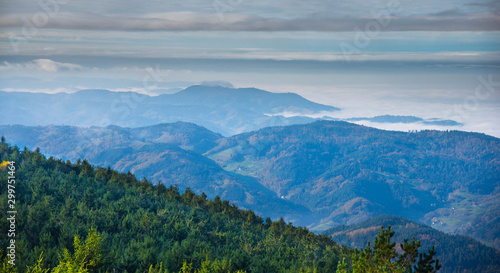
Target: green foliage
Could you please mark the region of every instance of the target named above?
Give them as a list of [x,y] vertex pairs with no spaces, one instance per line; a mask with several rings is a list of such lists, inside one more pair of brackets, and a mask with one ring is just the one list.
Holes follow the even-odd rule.
[[[314,228],[319,231],[324,230],[335,223],[346,223],[376,215],[382,211],[387,214],[394,214],[415,220],[424,218],[429,225],[435,216],[443,222],[439,228],[450,232],[463,231],[491,244],[499,237],[495,228],[498,224],[498,198],[500,186],[500,161],[494,159],[500,158],[500,139],[482,134],[453,131],[391,132],[342,122],[319,121],[311,124],[280,127],[272,127],[227,138],[206,154],[227,170],[254,177],[274,191],[284,193],[287,199],[307,207],[325,224]],[[491,211],[488,221],[474,221],[487,211]],[[476,225],[464,230],[471,222]],[[484,227],[487,222],[490,229]]]
[[[198,272],[220,270],[224,272],[333,272],[349,272],[356,266],[352,261],[353,249],[340,246],[325,235],[317,235],[302,227],[295,227],[281,218],[277,221],[263,219],[250,210],[243,210],[219,197],[209,201],[206,195],[198,195],[189,189],[181,193],[177,186],[153,185],[145,179],[138,180],[130,173],[119,173],[108,168],[95,167],[83,159],[73,163],[43,156],[40,152],[21,151],[2,142],[0,148],[0,161],[9,160],[16,162],[16,192],[18,215],[17,247],[19,264],[14,268],[8,268],[6,262],[2,263],[2,272],[25,272],[32,269],[43,272],[41,254],[43,250],[45,267],[57,272]],[[383,233],[375,243],[375,249],[365,250],[356,255],[353,261],[391,269],[386,264],[388,260],[393,268],[405,268],[414,264],[414,270],[428,270],[440,266],[435,260],[433,251],[419,256],[420,260],[415,265],[418,243],[405,241],[400,247],[406,252],[395,259],[390,233]],[[0,172],[0,199],[3,203],[7,199],[6,172]],[[6,233],[6,211],[0,211],[0,232]],[[4,250],[7,243],[6,238],[0,237],[0,245]],[[1,254],[0,258],[5,260],[5,254]]]
[[345,257],[341,262],[339,261],[336,272],[339,273],[348,273],[347,267],[347,263],[345,261]]
[[433,273],[437,272],[441,267],[440,263],[439,265],[439,260],[435,260],[434,257],[436,253],[433,246],[432,248],[428,250],[428,253],[424,253],[419,256],[420,258],[416,266],[414,266],[415,272],[420,273],[424,273],[428,272]]
[[5,273],[16,273],[18,272],[17,267],[16,267],[8,262],[9,260],[9,259],[6,255],[5,258],[2,252],[1,258],[2,257],[4,257],[1,264],[0,265],[0,272]]
[[[80,128],[64,126],[36,127],[12,126],[0,126],[0,131],[19,144],[33,148],[37,147],[54,156],[72,160],[84,158],[95,164],[124,172],[133,171],[139,177],[145,177],[151,181],[161,181],[169,185],[177,184],[181,191],[188,187],[198,195],[205,191],[211,199],[218,194],[245,208],[250,208],[258,213],[276,218],[283,215],[297,215],[295,224],[313,226],[314,230],[322,231],[338,223],[347,223],[377,215],[382,211],[431,224],[435,217],[439,220],[434,227],[450,233],[467,235],[500,249],[499,213],[500,163],[500,139],[482,134],[451,131],[392,132],[341,122],[320,121],[312,124],[269,128],[225,138],[195,125],[183,123],[166,124],[130,129],[113,126],[106,128]],[[285,200],[276,197],[277,192],[285,196]]]
[[[417,259],[420,242],[414,239],[410,242],[406,240],[400,246],[402,254],[398,255],[395,248],[396,244],[390,240],[395,233],[390,226],[385,230],[382,225],[381,229],[375,239],[375,243],[372,250],[369,241],[365,249],[361,249],[359,253],[355,253],[352,258],[352,268],[354,273],[409,273],[413,272],[412,267],[415,263]],[[414,266],[415,272],[424,273],[433,273],[440,269],[439,261],[433,258],[436,253],[433,248],[425,255],[420,254],[420,258],[416,266]],[[345,262],[338,264],[337,273],[343,273],[347,272]]]
[[465,270],[468,272],[500,272],[500,253],[494,249],[486,246],[468,237],[457,235],[451,235],[434,229],[428,226],[399,217],[393,216],[379,216],[360,223],[347,226],[340,226],[324,231],[326,235],[332,234],[332,239],[340,244],[358,248],[366,246],[366,242],[374,242],[373,239],[377,234],[381,226],[391,226],[391,230],[395,232],[392,240],[398,243],[409,244],[406,238],[414,238],[420,242],[420,249],[431,249],[434,244],[437,253],[434,257],[438,258],[442,266],[441,273],[454,272],[462,272]]
[[50,269],[46,269],[42,268],[42,263],[43,259],[42,254],[43,256],[43,251],[40,255],[39,260],[38,258],[37,263],[36,265],[31,267],[29,266],[28,265],[26,273],[47,273],[51,270]]
[[[340,246],[324,235],[316,235],[302,227],[295,227],[282,219],[278,221],[264,220],[250,210],[244,210],[219,198],[210,200],[187,189],[182,194],[176,186],[156,186],[144,179],[138,180],[132,175],[115,172],[108,168],[94,167],[84,160],[73,163],[46,157],[39,153],[12,147],[0,143],[0,161],[11,160],[16,161],[16,204],[18,212],[16,266],[20,272],[53,268],[52,272],[203,272],[299,272],[301,268],[307,272],[333,272],[341,259],[349,259],[354,250]],[[7,197],[7,172],[0,172],[0,200],[4,203]],[[6,233],[6,211],[0,211],[0,232]],[[0,236],[0,245],[3,250],[7,245],[7,239]],[[43,250],[43,269],[40,257]]]
[[53,273],[80,273],[93,272],[101,266],[101,238],[92,227],[89,231],[87,238],[83,244],[77,234],[74,239],[74,247],[75,251],[72,255],[68,249],[63,249],[63,257],[60,258],[60,263],[53,271]]

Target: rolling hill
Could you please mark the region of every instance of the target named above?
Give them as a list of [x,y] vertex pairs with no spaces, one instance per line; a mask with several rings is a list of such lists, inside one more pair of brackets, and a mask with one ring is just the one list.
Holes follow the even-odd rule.
[[[188,189],[181,194],[176,186],[165,187],[161,184],[155,185],[145,180],[139,180],[130,174],[119,173],[110,169],[90,165],[86,160],[73,162],[46,157],[38,151],[20,150],[1,141],[0,146],[0,161],[9,161],[9,169],[3,168],[0,172],[0,199],[5,201],[9,198],[7,188],[8,175],[16,177],[16,253],[18,271],[25,272],[28,266],[38,265],[38,269],[73,266],[80,263],[86,263],[85,268],[93,272],[115,271],[140,272],[190,272],[194,269],[203,270],[199,272],[334,272],[339,262],[343,260],[350,267],[353,248],[341,246],[331,239],[356,247],[369,242],[381,225],[392,225],[396,233],[395,241],[400,242],[405,238],[414,236],[422,242],[422,249],[434,244],[443,265],[440,272],[463,272],[468,269],[477,272],[497,272],[499,253],[467,237],[447,235],[428,227],[397,217],[378,217],[356,225],[335,227],[325,233],[332,236],[316,235],[301,227],[297,228],[281,219],[273,222],[268,218],[264,219],[247,210],[243,210],[217,197],[213,200],[208,200],[206,194],[197,195]],[[1,229],[5,235],[9,226],[6,211],[0,211]],[[2,272],[15,272],[8,266],[5,254],[0,252]],[[0,244],[4,249],[9,243],[8,236],[0,236]],[[85,254],[82,261],[78,255],[82,250]]]
[[280,216],[299,225],[306,225],[319,232],[340,224],[355,224],[381,214],[393,214],[421,222],[448,233],[468,235],[498,249],[499,228],[498,223],[500,169],[500,140],[483,134],[449,131],[396,132],[380,130],[344,122],[322,121],[309,124],[267,128],[230,137],[224,137],[199,126],[184,123],[166,124],[140,128],[104,127],[81,128],[62,126],[30,127],[20,126],[0,126],[0,134],[16,145],[39,149],[48,155],[74,160],[84,157],[93,164],[143,176],[155,183],[160,181],[166,185],[178,184],[181,189],[189,187],[196,193],[206,192],[211,198],[218,194],[245,208],[251,208],[261,215],[267,215],[276,218]]
[[[449,233],[462,233],[473,221],[499,205],[500,165],[500,140],[483,134],[460,132],[423,131],[418,133],[385,131],[343,122],[320,121],[310,124],[268,128],[219,140],[219,145],[205,154],[227,170],[256,178],[259,182],[287,200],[307,207],[322,221],[314,224],[315,230],[320,231],[336,225],[356,223],[377,215],[391,213],[422,222]],[[489,238],[483,241],[493,245],[499,233],[488,232]],[[490,227],[498,218],[492,217]],[[482,229],[480,224],[476,228]]]
[[223,169],[212,160],[201,154],[216,146],[221,136],[195,124],[178,122],[171,124],[166,124],[137,128],[122,128],[117,126],[84,128],[65,126],[29,127],[19,125],[11,126],[0,126],[0,135],[4,135],[8,140],[21,147],[38,148],[47,155],[66,160],[76,161],[80,159],[87,159],[90,163],[105,167],[109,166],[114,169],[123,172],[130,172],[140,178],[144,177],[155,183],[163,183],[167,185],[177,185],[182,191],[188,187],[200,195],[203,191],[210,198],[217,196],[230,200],[240,207],[254,210],[261,215],[266,215],[275,219],[282,216],[288,220],[303,224],[309,223],[310,211],[304,207],[280,198],[272,191],[258,183],[255,178],[229,172]]

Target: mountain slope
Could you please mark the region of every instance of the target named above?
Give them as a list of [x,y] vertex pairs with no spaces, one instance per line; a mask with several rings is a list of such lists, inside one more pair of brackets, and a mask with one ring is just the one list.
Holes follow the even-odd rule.
[[[93,166],[84,161],[73,164],[52,158],[46,159],[43,154],[10,147],[2,141],[0,145],[0,161],[11,161],[15,169],[15,208],[17,212],[15,225],[16,255],[16,266],[19,272],[27,272],[26,265],[35,265],[43,251],[43,268],[54,268],[66,248],[70,254],[74,251],[73,245],[84,241],[88,230],[97,230],[102,240],[99,257],[93,250],[97,244],[93,244],[92,252],[89,247],[84,255],[95,255],[97,263],[88,265],[90,272],[148,272],[151,266],[161,266],[169,272],[180,272],[183,265],[201,268],[205,262],[214,268],[225,266],[224,272],[242,270],[249,272],[298,272],[302,270],[322,272],[332,272],[342,258],[350,259],[351,249],[341,248],[326,236],[315,235],[303,228],[297,228],[281,220],[273,222],[269,219],[264,220],[250,211],[242,210],[218,198],[211,200],[187,190],[181,195],[176,187],[167,188],[162,185],[154,186],[146,180],[139,181],[131,174],[122,174],[112,170]],[[6,209],[0,212],[0,245],[5,250],[10,244],[10,238],[5,236],[10,226]],[[7,189],[9,170],[4,168],[0,172],[0,199],[4,204],[11,198]],[[4,266],[7,255],[2,251],[0,257]],[[73,239],[79,235],[81,240]]]
[[370,240],[373,245],[373,240],[381,226],[387,227],[389,224],[392,230],[396,232],[394,239],[395,242],[402,243],[405,239],[414,237],[421,242],[421,249],[427,249],[434,245],[438,253],[436,257],[444,267],[439,271],[443,273],[452,272],[498,272],[500,269],[500,251],[487,247],[468,237],[457,235],[449,235],[429,227],[400,217],[392,216],[378,216],[360,223],[347,226],[341,225],[325,231],[324,234],[328,235],[332,235],[332,239],[340,244],[344,244],[350,247],[360,248],[364,248]]
[[131,147],[123,148],[113,148],[105,150],[91,158],[91,162],[96,162],[100,165],[105,166],[110,165],[116,170],[125,172],[129,171],[138,177],[146,177],[149,181],[159,182],[169,185],[177,185],[183,190],[188,187],[200,195],[203,191],[210,198],[217,196],[235,203],[240,207],[253,210],[260,215],[266,215],[275,219],[281,217],[297,223],[308,223],[309,210],[302,206],[296,205],[289,201],[278,198],[275,193],[261,185],[253,178],[232,173],[224,170],[213,161],[196,153],[187,151],[172,145],[164,144],[148,144],[136,149]]
[[343,122],[323,122],[310,124],[269,128],[228,138],[224,138],[196,125],[181,123],[131,129],[117,127],[97,128],[0,126],[0,132],[18,146],[39,147],[49,155],[70,159],[87,158],[91,163],[133,173],[167,185],[178,184],[181,189],[189,187],[198,194],[204,191],[211,197],[219,194],[243,207],[252,209],[260,214],[275,217],[283,216],[288,220],[300,225],[307,225],[319,232],[339,224],[357,223],[377,215],[392,213],[421,222],[448,233],[469,235],[491,246],[498,247],[499,230],[498,223],[500,160],[500,139],[480,134],[453,131],[449,132],[426,131],[411,133],[385,131]]
[[[206,154],[226,170],[254,177],[261,183],[292,202],[306,206],[324,221],[315,224],[318,231],[340,224],[356,223],[377,215],[390,213],[421,221],[447,232],[459,232],[472,221],[500,202],[498,198],[500,181],[500,140],[486,135],[454,131],[450,132],[424,131],[416,133],[385,131],[343,122],[320,121],[310,124],[268,128],[219,140],[219,145]],[[495,238],[489,238],[488,242],[492,244]]]
[[72,161],[83,158],[94,164],[104,167],[109,166],[118,171],[125,172],[130,172],[140,178],[144,177],[155,183],[161,182],[168,186],[176,184],[182,190],[189,187],[196,193],[200,194],[204,191],[210,199],[218,196],[230,200],[241,207],[251,209],[261,215],[267,215],[274,219],[283,216],[286,220],[305,225],[310,221],[310,211],[304,207],[280,198],[272,191],[258,183],[255,178],[241,175],[226,171],[210,159],[200,155],[216,145],[216,141],[222,137],[202,127],[192,124],[179,122],[172,124],[166,124],[137,128],[122,128],[117,126],[84,128],[64,126],[33,127],[19,126],[0,126],[0,134],[20,147],[26,146],[32,149],[39,148],[43,153],[58,158],[68,159]]

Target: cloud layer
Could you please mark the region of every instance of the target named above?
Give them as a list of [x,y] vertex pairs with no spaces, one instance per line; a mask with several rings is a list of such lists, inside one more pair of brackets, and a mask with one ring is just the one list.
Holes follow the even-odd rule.
[[345,3],[335,1],[331,3],[322,0],[254,1],[243,0],[231,1],[225,0],[203,1],[157,1],[141,2],[128,0],[120,1],[78,1],[54,0],[40,1],[38,5],[33,5],[33,1],[21,0],[14,3],[1,2],[0,7],[0,27],[9,27],[108,30],[131,30],[135,31],[154,30],[181,31],[212,31],[216,30],[233,31],[352,31],[356,28],[378,28],[382,31],[500,31],[500,6],[494,1],[434,1],[427,0],[417,1],[402,0],[372,1],[362,1],[356,0]]
[[3,16],[0,20],[0,27],[48,28],[65,29],[148,31],[154,30],[179,31],[354,31],[358,29],[365,30],[369,29],[377,31],[500,31],[500,16],[490,13],[486,13],[469,15],[457,14],[447,16],[435,15],[392,16],[380,21],[371,16],[359,17],[346,16],[342,17],[334,17],[310,15],[306,17],[290,19],[272,18],[234,14],[227,14],[222,21],[216,14],[201,14],[186,12],[184,13],[167,13],[125,17],[121,15],[93,15],[69,13],[62,13],[55,17],[47,20],[38,20],[28,14],[12,14]]
[[30,70],[35,70],[47,72],[57,72],[61,70],[80,70],[84,68],[81,65],[69,63],[56,62],[52,60],[48,59],[36,59],[29,62],[12,64],[6,61],[0,64],[0,71],[5,70],[19,70],[23,71]]

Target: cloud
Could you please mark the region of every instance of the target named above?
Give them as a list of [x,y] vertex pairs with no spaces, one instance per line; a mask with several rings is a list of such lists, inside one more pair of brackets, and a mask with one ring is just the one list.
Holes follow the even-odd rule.
[[485,1],[481,1],[469,3],[466,5],[470,6],[474,6],[483,7],[498,14],[500,11],[500,2],[499,2],[496,0],[489,0]]
[[[412,62],[442,62],[439,64],[429,64],[428,66],[439,67],[471,67],[470,63],[477,63],[475,67],[490,67],[497,68],[498,64],[492,65],[488,63],[492,62],[496,63],[500,62],[500,52],[480,51],[452,52],[371,52],[361,52],[349,54],[350,61],[358,62],[377,61]],[[339,48],[332,48],[340,51],[332,52],[322,52],[278,51],[265,51],[245,52],[243,53],[230,51],[226,52],[219,52],[211,53],[210,58],[219,59],[259,60],[290,61],[308,61],[331,62],[345,62],[346,56]],[[193,55],[201,59],[203,55],[199,56]]]
[[62,69],[63,70],[78,70],[83,69],[83,67],[77,64],[65,63],[56,62],[49,59],[35,59],[32,64],[28,64],[33,68],[31,69],[37,69],[48,72],[56,72]]
[[[352,31],[357,27],[363,30],[367,24],[377,24],[378,20],[369,13],[357,16],[347,15],[310,14],[294,18],[264,17],[256,15],[230,13],[224,14],[222,18],[216,13],[174,12],[140,14],[127,16],[112,14],[90,14],[62,12],[42,24],[37,25],[35,21],[31,20],[32,14],[11,14],[3,15],[0,19],[0,27],[17,27],[24,28],[26,33],[31,28],[35,30],[41,28],[70,29],[144,31],[154,31],[158,30],[171,31]],[[412,15],[391,15],[387,23],[378,23],[381,31],[500,31],[500,15],[488,11],[480,13],[464,14],[456,10],[446,10],[434,14]]]
[[2,88],[1,92],[2,91],[7,92],[18,92],[37,93],[55,94],[60,93],[74,93],[82,89],[72,88],[68,88],[62,87],[60,88],[42,88],[38,89],[24,88]]
[[0,66],[0,70],[35,70],[47,72],[57,72],[61,70],[80,70],[84,68],[81,65],[69,63],[56,62],[49,59],[36,59],[29,62],[13,64],[5,61]]
[[218,81],[203,81],[201,84],[201,85],[215,87],[219,86],[222,87],[231,88],[235,88],[235,87],[232,83],[225,81],[220,80]]

